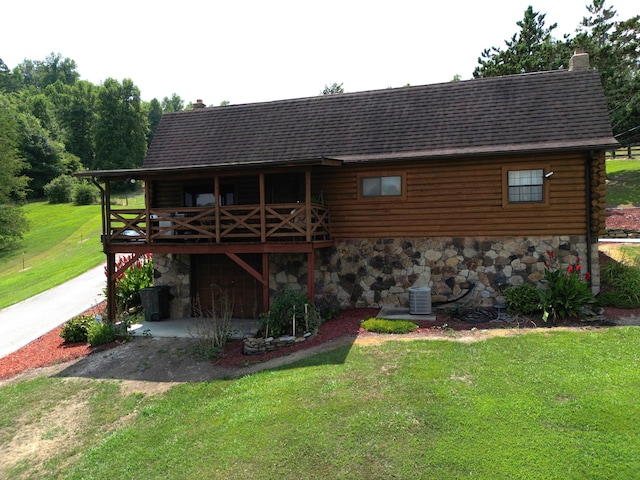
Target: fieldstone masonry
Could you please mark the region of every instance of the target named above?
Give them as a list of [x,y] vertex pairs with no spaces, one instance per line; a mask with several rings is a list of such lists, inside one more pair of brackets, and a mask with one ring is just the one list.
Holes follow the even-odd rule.
[[154,262],[154,284],[159,286],[166,285],[170,286],[170,293],[172,297],[170,304],[170,318],[187,318],[192,316],[191,280],[190,269],[191,264],[189,255],[169,254],[155,254],[153,258]]
[[[355,307],[408,306],[408,288],[412,286],[431,286],[433,303],[444,302],[458,297],[472,287],[469,301],[476,305],[489,305],[504,301],[503,293],[508,286],[526,283],[535,284],[543,278],[547,250],[554,250],[562,269],[576,263],[578,256],[585,270],[587,246],[584,236],[555,236],[551,237],[505,238],[438,238],[358,240],[339,241],[334,249],[318,250],[314,275],[316,294],[327,293],[336,294],[342,307]],[[306,263],[296,256],[293,262],[285,256],[274,258],[270,270],[270,289],[274,292],[286,287],[300,289],[306,285]],[[597,245],[592,245],[592,285],[595,293],[599,290],[599,274]]]
[[[586,271],[587,245],[584,235],[517,238],[440,238],[349,240],[337,241],[335,248],[316,250],[314,279],[317,295],[325,293],[336,295],[342,308],[355,307],[408,306],[408,288],[414,286],[431,286],[433,303],[444,302],[458,297],[472,288],[467,300],[473,305],[489,305],[504,301],[503,292],[508,286],[529,283],[534,285],[544,277],[546,250],[553,250],[563,269],[575,264],[577,257]],[[171,318],[191,317],[192,303],[191,292],[190,259],[188,255],[154,255],[156,285],[169,285],[171,296]],[[269,258],[269,287],[271,296],[285,288],[306,289],[308,270],[306,255],[288,254],[271,254]],[[599,292],[598,244],[591,246],[592,260],[591,280],[594,293]]]

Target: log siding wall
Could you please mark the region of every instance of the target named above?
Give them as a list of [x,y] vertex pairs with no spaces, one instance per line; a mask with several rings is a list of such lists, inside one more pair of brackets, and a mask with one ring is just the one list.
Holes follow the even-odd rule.
[[[549,154],[542,156],[524,156],[512,159],[504,157],[466,159],[430,160],[382,165],[342,166],[339,171],[325,169],[314,173],[314,187],[323,191],[325,201],[331,210],[331,226],[333,238],[392,238],[484,236],[575,235],[585,234],[587,226],[586,213],[585,165],[590,165],[594,177],[591,184],[594,214],[591,221],[596,233],[604,231],[604,156],[598,155],[592,162],[584,151],[570,154]],[[555,172],[545,183],[545,189],[549,189],[549,203],[532,203],[503,205],[504,176],[503,167],[509,170],[544,168]],[[395,198],[358,199],[358,177],[364,175],[399,175],[406,174],[406,200]]]

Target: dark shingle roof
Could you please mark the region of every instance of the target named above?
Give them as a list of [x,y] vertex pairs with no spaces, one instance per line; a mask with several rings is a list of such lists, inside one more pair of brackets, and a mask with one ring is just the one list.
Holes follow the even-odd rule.
[[356,161],[415,157],[422,158],[508,152],[603,148],[615,145],[599,75],[595,70],[583,71],[556,71],[337,95],[199,109],[163,115],[143,168],[165,168],[306,161],[328,158]]

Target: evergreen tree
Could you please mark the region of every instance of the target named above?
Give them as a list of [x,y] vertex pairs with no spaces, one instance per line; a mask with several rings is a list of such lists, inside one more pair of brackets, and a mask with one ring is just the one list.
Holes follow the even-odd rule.
[[505,41],[506,49],[492,47],[483,51],[478,61],[479,65],[473,72],[474,78],[486,77],[533,72],[547,70],[555,70],[567,65],[570,57],[571,48],[566,37],[562,42],[553,38],[552,31],[557,28],[557,22],[547,27],[545,23],[546,14],[535,13],[530,5],[525,11],[523,20],[516,22],[520,29],[511,39]]
[[616,10],[605,7],[606,0],[593,0],[592,4],[587,6],[589,16],[584,17],[577,30],[575,39],[567,35],[561,40],[554,39],[552,33],[557,24],[545,27],[545,14],[541,14],[528,7],[523,20],[517,23],[521,30],[505,43],[506,49],[492,47],[483,51],[473,74],[475,78],[568,68],[568,62],[574,50],[580,49],[589,54],[591,66],[600,72],[602,81],[610,112],[614,133],[619,141],[624,144],[637,143],[640,139],[640,15],[624,21],[615,21]]

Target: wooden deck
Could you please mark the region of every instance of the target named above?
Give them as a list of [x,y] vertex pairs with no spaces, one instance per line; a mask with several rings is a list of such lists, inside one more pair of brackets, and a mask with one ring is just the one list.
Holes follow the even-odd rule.
[[290,203],[292,204],[238,205],[222,207],[190,207],[135,209],[110,208],[109,210],[104,241],[105,245],[124,244],[151,245],[159,243],[212,243],[219,244],[256,242],[263,243],[313,242],[330,240],[329,219],[329,210],[323,205]]

